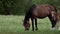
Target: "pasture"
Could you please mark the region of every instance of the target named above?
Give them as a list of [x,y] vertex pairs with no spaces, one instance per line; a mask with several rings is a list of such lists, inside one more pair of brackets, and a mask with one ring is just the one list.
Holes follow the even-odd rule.
[[[60,34],[60,31],[59,30],[50,30],[51,27],[51,24],[48,18],[44,18],[44,19],[38,19],[37,23],[38,22],[38,31],[32,31],[32,28],[31,28],[31,23],[30,23],[30,30],[29,31],[26,31],[24,29],[22,20],[24,19],[24,16],[23,15],[17,16],[16,14],[14,17],[13,15],[7,15],[6,17],[5,15],[0,15],[0,34]],[[30,21],[30,22],[32,22]]]

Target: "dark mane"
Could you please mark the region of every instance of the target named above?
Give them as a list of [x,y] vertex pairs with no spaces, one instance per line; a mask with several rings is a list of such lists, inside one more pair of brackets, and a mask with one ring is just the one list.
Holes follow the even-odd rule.
[[36,6],[37,5],[33,4],[26,13],[25,16],[25,20],[30,18],[31,14],[32,14],[32,12]]

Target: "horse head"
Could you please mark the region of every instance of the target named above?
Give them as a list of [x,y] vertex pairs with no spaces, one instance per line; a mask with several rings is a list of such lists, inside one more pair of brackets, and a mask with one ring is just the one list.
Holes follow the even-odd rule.
[[25,30],[29,30],[30,26],[29,20],[24,20],[24,23],[23,24],[25,28]]

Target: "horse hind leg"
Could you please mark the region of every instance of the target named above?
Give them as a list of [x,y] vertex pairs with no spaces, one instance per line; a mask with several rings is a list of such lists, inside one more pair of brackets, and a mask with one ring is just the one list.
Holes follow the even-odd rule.
[[55,29],[56,21],[53,20],[53,18],[49,17],[50,20],[52,25],[52,30],[54,30]]
[[56,22],[54,21],[52,21],[52,28],[55,29]]
[[37,23],[37,19],[35,19],[35,24],[36,30],[38,30]]

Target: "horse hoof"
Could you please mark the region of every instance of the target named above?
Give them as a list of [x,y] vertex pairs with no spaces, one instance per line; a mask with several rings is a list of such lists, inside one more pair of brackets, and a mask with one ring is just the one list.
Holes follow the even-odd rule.
[[37,28],[36,31],[38,30]]
[[28,30],[30,29],[26,29],[24,30]]
[[51,30],[55,30],[55,28],[51,28]]
[[35,29],[31,30],[34,31],[34,30]]
[[37,31],[39,29],[34,29]]
[[31,30],[34,31],[34,30],[35,29]]

